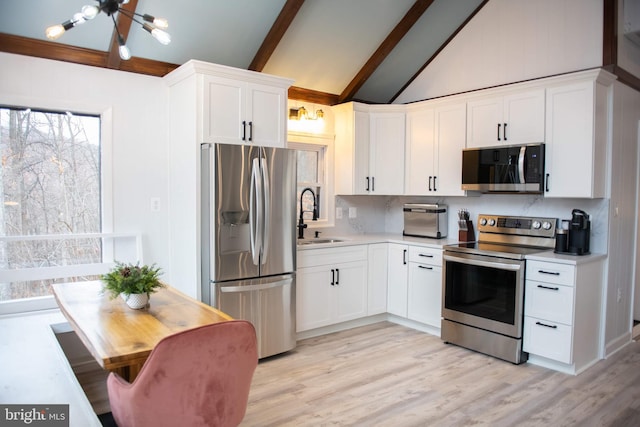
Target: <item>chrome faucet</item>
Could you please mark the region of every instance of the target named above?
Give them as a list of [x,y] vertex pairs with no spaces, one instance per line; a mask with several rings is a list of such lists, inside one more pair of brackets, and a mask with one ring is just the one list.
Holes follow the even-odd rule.
[[308,225],[304,223],[303,215],[305,212],[303,209],[303,198],[304,194],[308,191],[312,193],[313,199],[313,212],[312,210],[313,215],[312,220],[317,221],[319,215],[318,214],[317,198],[315,193],[311,188],[307,187],[307,188],[303,189],[300,196],[300,211],[299,222],[297,226],[298,228],[298,238],[303,240],[304,236],[304,230]]

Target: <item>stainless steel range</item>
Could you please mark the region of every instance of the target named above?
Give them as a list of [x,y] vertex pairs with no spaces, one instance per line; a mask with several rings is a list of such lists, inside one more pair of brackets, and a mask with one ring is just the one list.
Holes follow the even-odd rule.
[[478,218],[478,241],[445,246],[443,260],[443,293],[441,337],[446,342],[458,345],[518,364],[526,361],[529,354],[522,352],[522,343],[526,255],[553,249],[555,244],[556,218],[502,216],[481,214]]

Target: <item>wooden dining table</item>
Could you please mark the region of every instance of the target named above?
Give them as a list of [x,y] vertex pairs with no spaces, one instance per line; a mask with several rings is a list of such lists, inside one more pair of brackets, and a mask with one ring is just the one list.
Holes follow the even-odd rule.
[[52,290],[59,307],[73,329],[95,359],[104,369],[116,372],[129,381],[133,381],[152,350],[160,340],[177,332],[209,324],[233,320],[230,316],[214,308],[184,294],[169,285],[152,294],[147,308],[137,310],[129,308],[121,297],[112,299],[107,292],[102,293],[102,282],[98,281],[52,284]]

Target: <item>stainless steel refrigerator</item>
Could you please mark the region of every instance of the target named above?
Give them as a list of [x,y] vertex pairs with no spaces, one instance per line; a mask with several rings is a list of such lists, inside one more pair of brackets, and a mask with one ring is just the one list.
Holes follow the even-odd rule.
[[202,144],[201,170],[202,288],[202,300],[237,319],[246,319],[253,323],[258,337],[258,353],[261,358],[288,351],[296,346],[295,307],[296,234],[295,224],[296,204],[296,151],[278,148],[222,144]]

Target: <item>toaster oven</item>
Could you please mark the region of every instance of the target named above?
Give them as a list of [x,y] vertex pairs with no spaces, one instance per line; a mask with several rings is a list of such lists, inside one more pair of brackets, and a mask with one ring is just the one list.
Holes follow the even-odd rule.
[[404,226],[403,235],[420,237],[443,238],[447,236],[448,222],[447,206],[439,204],[413,204],[404,204],[403,210],[404,212]]

